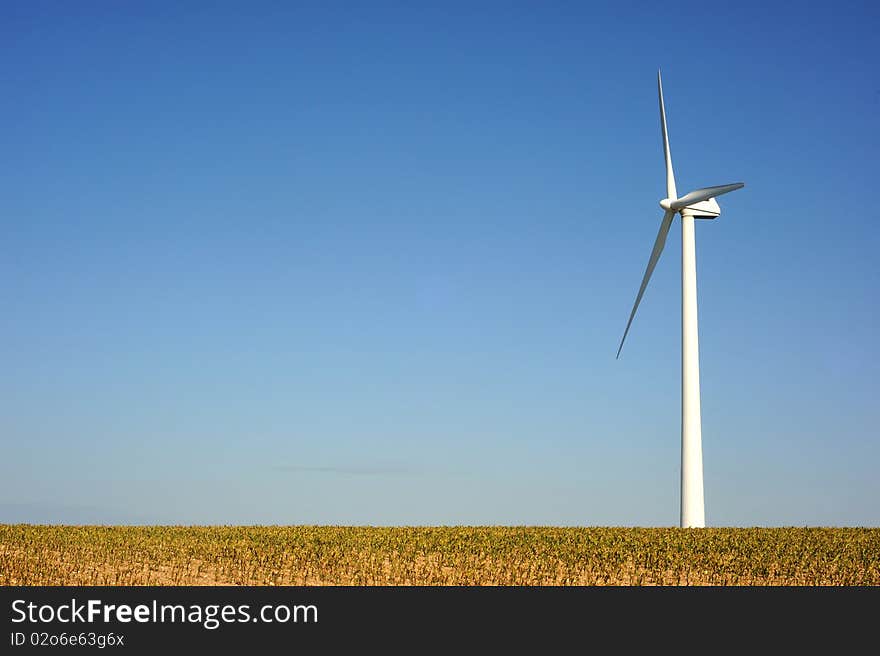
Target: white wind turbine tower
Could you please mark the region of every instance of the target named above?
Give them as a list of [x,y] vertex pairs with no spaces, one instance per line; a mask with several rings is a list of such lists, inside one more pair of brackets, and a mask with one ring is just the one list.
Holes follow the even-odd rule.
[[694,219],[714,219],[720,215],[720,208],[714,197],[742,188],[743,182],[697,189],[679,198],[677,195],[669,144],[661,78],[658,70],[658,86],[661,126],[666,168],[667,196],[659,204],[665,211],[658,234],[617,354],[619,356],[630,327],[649,280],[664,247],[667,235],[676,214],[681,215],[682,231],[682,395],[681,491],[680,527],[705,527],[701,432],[696,277]]

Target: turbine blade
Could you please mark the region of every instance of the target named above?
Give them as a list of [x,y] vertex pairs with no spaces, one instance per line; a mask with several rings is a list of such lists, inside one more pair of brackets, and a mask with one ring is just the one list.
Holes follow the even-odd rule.
[[731,183],[733,184],[720,185],[698,189],[690,192],[670,204],[670,208],[677,211],[689,205],[722,195],[744,187],[744,183]]
[[675,212],[671,210],[665,212],[643,279],[625,329],[616,357],[618,359],[637,309],[643,296],[649,280],[664,248],[666,240]]
[[672,199],[677,197],[674,175],[668,136],[664,99],[663,96],[661,75],[658,69],[658,89],[661,123],[661,129],[663,142],[666,171],[666,178],[667,198]]

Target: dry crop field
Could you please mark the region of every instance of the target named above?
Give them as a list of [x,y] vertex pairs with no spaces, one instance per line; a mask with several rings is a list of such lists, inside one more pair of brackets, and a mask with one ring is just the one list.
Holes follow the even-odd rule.
[[332,527],[310,526],[123,527],[0,525],[0,585],[660,585],[880,585],[880,529],[842,528],[703,529],[503,527]]

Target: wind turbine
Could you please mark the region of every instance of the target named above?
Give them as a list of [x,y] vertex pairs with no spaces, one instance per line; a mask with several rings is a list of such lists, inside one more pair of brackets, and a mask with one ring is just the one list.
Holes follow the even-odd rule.
[[618,358],[638,307],[662,251],[674,217],[680,214],[682,227],[682,379],[681,488],[680,524],[682,528],[705,526],[701,433],[696,274],[694,228],[694,219],[714,219],[720,215],[720,208],[715,197],[745,187],[742,182],[696,189],[679,198],[677,195],[669,143],[661,77],[658,70],[658,88],[661,128],[665,160],[667,197],[658,203],[665,212],[633,307],[617,353]]

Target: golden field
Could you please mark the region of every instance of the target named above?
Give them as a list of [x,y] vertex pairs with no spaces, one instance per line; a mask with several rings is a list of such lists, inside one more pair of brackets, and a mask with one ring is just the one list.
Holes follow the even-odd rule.
[[769,528],[739,529],[492,527],[341,527],[303,526],[125,527],[0,525],[0,585],[711,585],[880,585],[880,528]]

